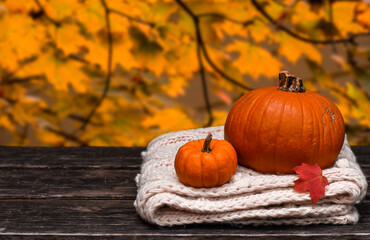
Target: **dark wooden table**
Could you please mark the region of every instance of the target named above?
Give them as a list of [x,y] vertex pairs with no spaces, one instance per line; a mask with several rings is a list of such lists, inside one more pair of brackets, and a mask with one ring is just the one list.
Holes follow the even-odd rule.
[[[0,239],[160,239],[164,238],[171,239],[185,238],[190,239],[243,239],[247,238],[258,239],[275,239],[279,238],[298,239],[316,239],[320,237],[324,239],[370,239],[370,196],[368,191],[366,198],[361,204],[357,205],[361,217],[358,225],[271,226],[267,227],[241,226],[223,224],[209,225],[193,225],[177,227],[158,227],[142,221],[136,213],[133,204],[136,194],[135,175],[139,172],[141,161],[140,152],[145,148],[105,148],[101,147],[75,148],[38,148],[0,147]],[[368,179],[370,174],[370,146],[357,146],[353,149]]]

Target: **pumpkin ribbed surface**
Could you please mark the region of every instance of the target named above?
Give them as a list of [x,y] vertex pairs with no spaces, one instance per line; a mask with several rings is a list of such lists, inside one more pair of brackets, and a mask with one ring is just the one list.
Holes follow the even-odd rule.
[[202,147],[204,150],[205,139],[192,141],[187,143],[179,149],[175,158],[175,166],[176,174],[182,183],[195,187],[211,187],[223,185],[224,183],[228,182],[236,171],[237,167],[237,156],[236,152],[229,142],[223,140],[213,139],[210,141],[209,152],[202,152]]
[[256,170],[263,173],[293,173],[292,168],[303,163],[312,164],[316,163],[322,168],[330,167],[334,163],[343,144],[345,132],[343,119],[339,110],[332,101],[316,92],[311,91],[299,92],[292,92],[279,90],[275,86],[254,90],[246,94],[237,101],[230,111],[225,124],[225,139],[231,143],[237,152],[239,164]]

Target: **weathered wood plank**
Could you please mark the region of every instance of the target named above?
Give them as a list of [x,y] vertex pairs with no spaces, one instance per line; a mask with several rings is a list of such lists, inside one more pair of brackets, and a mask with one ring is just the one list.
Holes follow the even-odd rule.
[[271,238],[300,236],[304,238],[317,237],[330,237],[327,239],[334,239],[339,236],[356,238],[365,236],[370,237],[370,215],[364,215],[361,219],[359,224],[355,225],[323,225],[301,226],[267,226],[263,227],[247,226],[242,226],[227,224],[209,224],[168,227],[159,227],[143,222],[135,213],[132,200],[74,200],[60,199],[54,200],[46,199],[26,200],[0,200],[0,238],[5,236],[14,237],[38,236],[72,238],[93,236],[98,237],[123,237],[127,238],[144,237],[156,239],[158,238],[185,237],[191,239],[197,237],[200,239],[206,238],[211,239],[222,239],[221,237],[239,238],[246,237]]
[[85,168],[114,169],[138,169],[142,161],[140,154],[146,148],[140,147],[135,148],[117,147],[86,147],[82,148],[76,147],[70,147],[66,148],[58,147],[47,148],[43,147],[8,147],[0,146],[0,168],[49,168],[58,168],[81,169]]
[[[142,147],[131,148],[121,147],[84,147],[86,148],[70,147],[66,148],[58,147],[47,148],[43,147],[10,147],[0,146],[0,168],[18,168],[22,167],[27,168],[61,168],[78,169],[89,168],[112,169],[139,169],[142,160],[140,154],[146,148]],[[351,146],[358,159],[361,164],[370,166],[370,147],[366,146]]]
[[85,199],[133,199],[136,194],[136,186],[134,180],[138,170],[117,170],[95,169],[84,170],[64,169],[1,169],[0,167],[0,199],[31,198],[62,198]]
[[370,146],[362,145],[358,145],[360,146],[351,146],[351,148],[354,152],[357,155],[366,156],[370,156]]

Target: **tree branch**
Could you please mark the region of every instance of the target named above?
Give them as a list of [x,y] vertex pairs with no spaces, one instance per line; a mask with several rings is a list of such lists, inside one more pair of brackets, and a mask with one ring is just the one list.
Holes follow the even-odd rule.
[[[286,27],[280,24],[278,30],[281,30],[285,32],[289,35],[299,40],[310,43],[317,44],[324,44],[343,43],[347,43],[356,44],[355,42],[355,38],[359,36],[365,36],[370,35],[370,32],[366,33],[353,34],[348,36],[347,38],[335,39],[323,40],[319,40],[307,38],[300,35],[299,35]],[[258,4],[256,0],[252,0],[252,4],[256,9],[258,11],[271,23],[277,26],[278,22],[278,21],[272,18],[265,10],[262,6]]]
[[212,125],[213,121],[213,114],[211,104],[210,104],[208,92],[205,71],[201,54],[201,47],[199,43],[199,39],[198,38],[197,45],[197,55],[199,66],[199,71],[200,71],[202,87],[203,91],[203,95],[205,102],[208,115],[208,121],[206,125],[206,127],[208,127]]
[[44,8],[39,1],[40,0],[34,0],[35,2],[38,6],[40,10],[43,14],[46,19],[54,25],[56,26],[54,27],[60,27],[61,25],[61,21],[58,21],[50,17],[46,12]]
[[248,20],[242,21],[231,18],[220,13],[202,13],[197,15],[198,18],[207,17],[214,17],[221,18],[228,21],[238,24],[243,25],[241,26],[245,27],[249,25],[254,23],[255,19]]
[[81,145],[82,146],[88,146],[88,143],[85,142],[81,140],[74,136],[74,135],[63,132],[64,131],[57,130],[51,127],[48,126],[44,128],[46,129],[46,130],[63,137],[68,140],[75,142]]
[[6,79],[8,78],[2,79],[4,80],[0,83],[3,85],[20,84],[27,83],[33,80],[43,80],[45,79],[43,75],[29,75],[31,76],[21,77],[17,77]]
[[19,134],[19,138],[18,145],[20,145],[20,146],[24,145],[27,138],[29,125],[30,124],[26,123],[25,126],[24,126]]
[[175,0],[179,6],[189,14],[192,19],[195,26],[196,35],[197,43],[201,48],[203,52],[205,58],[209,65],[219,74],[225,79],[231,83],[246,90],[253,90],[253,89],[244,84],[237,81],[231,77],[229,76],[217,67],[210,57],[205,46],[205,44],[201,35],[199,23],[199,17],[193,13],[189,7],[184,3],[180,0]]
[[337,53],[337,50],[336,45],[334,41],[334,29],[333,18],[333,14],[332,1],[329,1],[329,21],[331,25],[330,30],[330,35],[332,48],[334,53]]
[[358,102],[357,104],[356,99],[352,98],[353,97],[348,96],[346,92],[338,87],[337,87],[332,86],[328,88],[330,89],[337,93],[347,100],[353,105],[356,107],[358,107]]
[[86,119],[80,128],[80,130],[85,130],[86,127],[90,122],[97,109],[99,108],[106,96],[108,92],[110,86],[112,71],[113,46],[113,40],[112,36],[110,20],[109,18],[110,10],[105,0],[101,0],[101,4],[103,5],[105,12],[105,17],[107,30],[108,46],[107,68],[107,73],[105,81],[105,85],[101,96],[96,104],[90,112]]
[[114,13],[116,14],[124,17],[131,21],[137,22],[144,25],[147,25],[152,28],[155,27],[155,23],[151,22],[148,22],[141,19],[135,18],[126,14],[115,9],[113,9],[109,8],[109,12]]
[[[84,123],[84,122],[88,120],[84,117],[78,115],[72,114],[70,114],[66,117],[69,118],[72,120],[73,120]],[[44,108],[39,109],[44,113],[52,116],[57,116],[57,114],[56,112],[51,110],[52,109]],[[90,124],[96,126],[104,126],[101,124],[90,121]]]
[[[348,63],[351,67],[356,73],[354,74],[357,75],[357,72],[363,72],[364,71],[363,68],[360,68],[354,58],[354,57],[353,53],[352,53],[347,45],[345,45],[346,49],[347,57],[347,61]],[[364,90],[364,89],[361,83],[357,77],[357,76],[354,77],[354,82],[356,86],[357,87],[358,87],[363,94],[364,94],[368,101],[370,101],[370,96],[368,92]]]

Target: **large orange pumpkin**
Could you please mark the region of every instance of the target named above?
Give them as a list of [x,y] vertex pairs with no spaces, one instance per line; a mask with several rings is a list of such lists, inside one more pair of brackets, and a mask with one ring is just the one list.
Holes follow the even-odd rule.
[[237,168],[237,155],[235,150],[229,142],[222,140],[212,139],[212,135],[209,134],[206,139],[195,140],[187,143],[178,150],[175,160],[175,167],[176,173],[180,181],[187,185],[195,187],[212,187],[222,185],[230,180]]
[[253,169],[263,173],[293,173],[292,168],[305,163],[312,165],[316,163],[322,168],[328,168],[334,163],[341,149],[344,139],[345,131],[343,118],[339,110],[332,101],[316,92],[305,90],[301,79],[294,76],[285,71],[279,74],[279,87],[266,87],[248,92],[235,103],[230,111],[225,124],[225,139],[233,145],[237,152],[239,164]]

